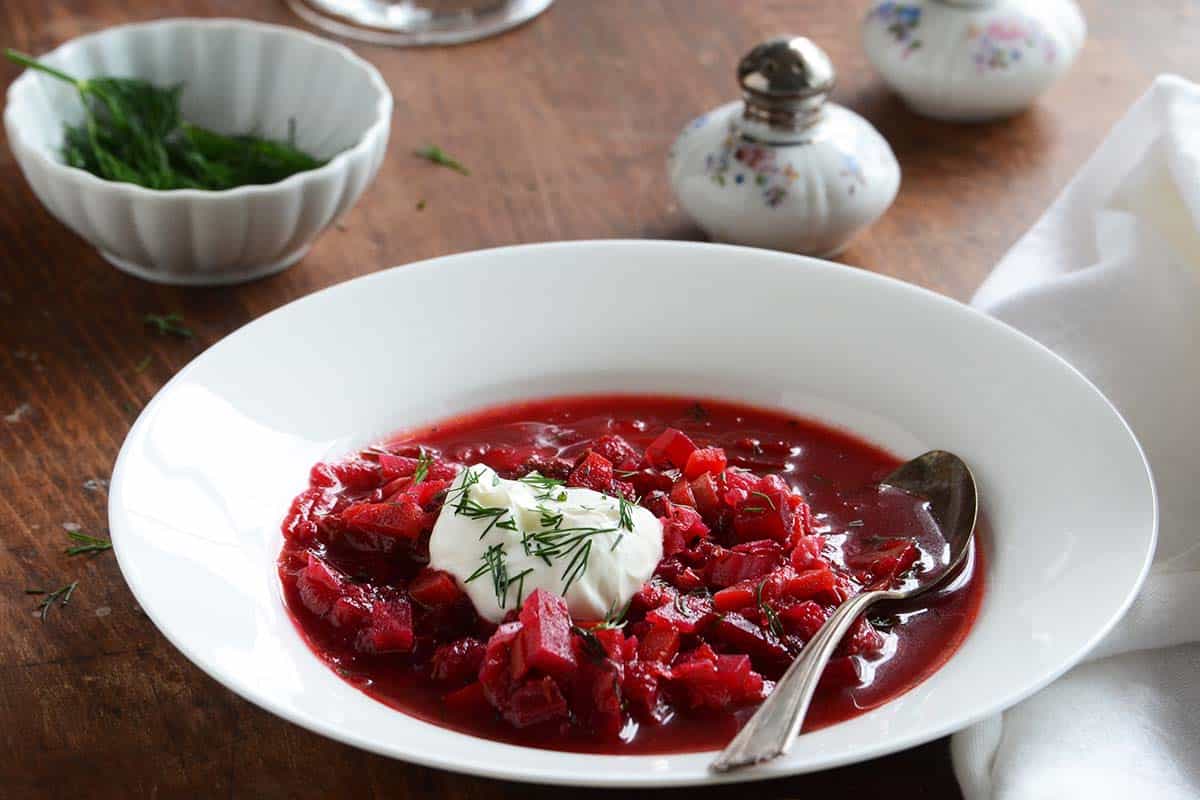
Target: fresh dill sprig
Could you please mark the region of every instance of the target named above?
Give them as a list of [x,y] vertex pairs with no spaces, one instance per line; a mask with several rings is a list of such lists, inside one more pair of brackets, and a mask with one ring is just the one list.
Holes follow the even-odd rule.
[[600,626],[590,629],[577,625],[571,625],[571,631],[580,637],[583,646],[582,649],[592,660],[599,662],[608,658],[608,652],[594,632]]
[[535,472],[531,472],[518,480],[536,490],[535,499],[541,501],[566,502],[567,496],[563,481],[547,477]]
[[416,467],[412,477],[410,486],[416,486],[423,482],[426,478],[433,461],[432,456],[427,453],[424,448],[420,448],[419,454]]
[[622,496],[618,496],[619,518],[619,523],[618,527],[627,531],[632,532],[634,529],[632,514],[632,505],[627,499]]
[[468,584],[485,575],[490,575],[499,607],[504,608],[508,585],[507,566],[503,544],[498,543],[487,548],[481,557],[484,563],[470,576],[465,580]]
[[67,606],[78,584],[78,580],[50,592],[34,589],[26,590],[26,594],[32,594],[45,595],[34,610],[40,612],[40,620],[45,622],[52,607],[57,603],[61,607]]
[[[586,571],[589,565],[593,538],[603,534],[618,534],[610,549],[615,550],[627,531],[634,531],[632,504],[623,497],[607,497],[618,504],[619,522],[615,527],[580,526],[564,527],[565,514],[546,504],[553,502],[565,502],[567,498],[564,482],[532,472],[517,480],[535,489],[539,527],[535,530],[521,530],[509,508],[502,506],[486,506],[471,497],[471,489],[479,483],[481,473],[469,466],[455,487],[448,491],[445,502],[456,515],[487,522],[478,539],[482,541],[493,528],[522,533],[520,542],[525,555],[540,559],[546,566],[552,566],[555,561],[567,562],[561,577],[564,596],[571,587]],[[494,549],[498,545],[492,545],[484,554],[485,562],[473,579],[497,567]],[[526,573],[511,579],[515,582]]]
[[63,550],[67,555],[72,556],[102,552],[112,549],[112,544],[109,540],[91,536],[78,531],[67,531],[67,536],[73,541],[80,543]]
[[769,630],[778,638],[784,637],[784,629],[778,614],[772,606],[763,599],[763,590],[766,583],[765,579],[758,584],[756,591],[756,602],[759,609],[762,614],[767,621]]
[[157,190],[189,189],[220,190],[246,185],[274,183],[296,173],[317,168],[325,163],[294,147],[294,123],[290,126],[288,142],[273,141],[252,136],[228,136],[185,122],[181,112],[182,85],[162,87],[140,79],[101,77],[80,79],[11,49],[5,51],[9,60],[74,86],[85,111],[81,125],[64,124],[62,156],[65,163],[107,180],[134,184]]
[[565,596],[574,582],[586,572],[590,556],[592,542],[587,540],[576,550],[562,576],[564,582],[563,595]]
[[464,516],[472,520],[489,520],[478,538],[482,541],[494,527],[516,532],[518,528],[515,518],[503,519],[510,509],[500,506],[485,506],[470,497],[470,489],[479,483],[481,473],[469,467],[465,471],[460,484],[447,492],[445,503],[452,506],[456,516]]
[[763,492],[759,491],[751,491],[750,494],[760,496],[765,500],[772,511],[777,510],[774,500],[767,494]]
[[430,145],[413,151],[414,155],[437,165],[449,168],[465,176],[470,175],[470,171],[465,166],[455,159],[447,154],[439,147],[435,145]]
[[144,324],[150,327],[160,335],[177,337],[183,339],[191,339],[194,335],[192,330],[183,325],[183,318],[181,314],[175,312],[163,315],[146,313],[143,318]]
[[534,570],[529,568],[514,576],[509,576],[505,550],[503,544],[499,543],[487,548],[481,557],[483,564],[464,581],[470,583],[486,574],[490,576],[493,588],[499,608],[506,609],[509,589],[515,582],[518,586],[517,597],[517,608],[523,603],[524,591],[524,578]]
[[624,607],[618,613],[616,610],[616,603],[615,599],[607,612],[604,621],[593,626],[592,630],[618,630],[624,627],[626,623],[626,618],[634,599],[631,597]]

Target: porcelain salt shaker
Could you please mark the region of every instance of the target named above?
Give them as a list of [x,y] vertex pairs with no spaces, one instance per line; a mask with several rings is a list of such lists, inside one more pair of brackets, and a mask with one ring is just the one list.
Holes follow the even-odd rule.
[[937,119],[965,122],[982,121],[1010,116],[1026,108],[1071,65],[1083,45],[1087,26],[1075,0],[910,0],[906,2],[876,2],[865,18],[862,37],[867,56],[885,81],[917,113]]
[[891,204],[899,188],[900,168],[887,142],[867,121],[854,112],[826,100],[836,81],[833,67],[825,52],[806,37],[785,37],[766,42],[750,51],[736,69],[744,98],[719,107],[689,122],[668,155],[669,178],[682,209],[716,240],[824,257],[840,253],[856,233],[876,220]]

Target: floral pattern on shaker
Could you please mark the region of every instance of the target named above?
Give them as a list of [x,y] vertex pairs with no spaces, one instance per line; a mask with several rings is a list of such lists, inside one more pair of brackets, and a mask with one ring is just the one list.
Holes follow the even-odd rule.
[[1057,56],[1056,46],[1053,40],[1043,34],[1039,26],[1033,20],[1018,18],[995,19],[985,24],[971,24],[967,30],[967,38],[972,43],[971,52],[977,72],[1005,70],[1040,52],[1047,63],[1053,63]]
[[858,189],[866,186],[866,177],[859,160],[854,154],[847,152],[841,152],[843,164],[839,174],[846,182],[848,194],[855,195]]
[[923,46],[921,39],[915,34],[920,24],[922,10],[920,6],[894,2],[883,2],[873,8],[869,15],[869,19],[878,20],[903,48],[902,57],[906,58]]
[[731,184],[742,185],[749,181],[761,189],[763,199],[768,207],[778,207],[788,194],[788,189],[800,176],[791,163],[779,164],[776,159],[777,151],[773,148],[743,140],[732,127],[725,138],[719,151],[706,156],[706,172],[716,184],[723,187]]

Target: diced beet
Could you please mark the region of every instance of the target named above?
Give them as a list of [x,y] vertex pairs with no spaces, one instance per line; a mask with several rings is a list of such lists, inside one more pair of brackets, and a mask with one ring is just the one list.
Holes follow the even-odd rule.
[[380,465],[357,458],[348,460],[328,465],[333,475],[343,486],[353,489],[373,489],[380,483],[382,478],[379,466]]
[[661,682],[670,675],[669,669],[658,663],[636,662],[626,666],[622,688],[622,692],[629,705],[632,712],[640,720],[660,723],[669,718],[670,711],[661,695]]
[[[663,577],[655,576],[641,587],[634,596],[631,608],[640,611],[648,611],[673,600],[679,593]],[[663,565],[664,562],[660,564],[660,569]],[[674,562],[677,567],[678,562]]]
[[471,637],[465,637],[443,645],[435,650],[431,660],[431,677],[435,680],[451,685],[461,685],[476,679],[486,651],[486,645],[479,640]]
[[691,452],[683,468],[684,476],[687,480],[694,480],[707,473],[715,475],[725,470],[727,465],[726,455],[723,449],[714,447],[697,449]]
[[663,528],[663,548],[664,556],[673,555],[684,550],[698,538],[707,538],[710,532],[697,511],[687,506],[669,503],[668,510],[669,516],[660,518]]
[[427,479],[421,483],[408,489],[407,493],[420,507],[425,508],[431,505],[436,497],[450,487],[452,480]]
[[826,566],[822,553],[824,542],[823,536],[804,536],[797,540],[792,551],[790,560],[793,568],[799,571],[805,571]]
[[562,676],[569,674],[577,666],[572,647],[571,621],[565,600],[559,596],[539,588],[528,597],[521,608],[519,618],[522,629],[513,649],[513,675],[519,679],[531,669],[536,669],[551,675]]
[[346,576],[315,554],[310,552],[307,558],[307,564],[297,576],[297,587],[301,601],[308,610],[320,616],[325,615],[342,594],[347,583]]
[[457,585],[454,578],[448,573],[426,567],[413,578],[408,587],[408,591],[413,600],[427,607],[446,607],[454,604],[464,595]]
[[836,652],[840,655],[867,655],[875,653],[883,646],[884,641],[882,636],[871,624],[865,616],[860,616],[843,638]]
[[911,567],[919,557],[919,551],[910,540],[896,539],[871,549],[847,555],[846,562],[854,570],[864,574],[868,581],[887,582]]
[[573,677],[573,698],[572,709],[585,726],[600,739],[616,739],[624,725],[623,698],[621,688],[624,672],[622,665],[607,659],[598,661],[588,660],[581,662],[579,670]]
[[450,692],[443,697],[443,704],[447,709],[459,714],[486,714],[489,709],[489,704],[482,685],[478,680],[460,689]]
[[369,624],[360,631],[358,641],[356,645],[358,649],[370,653],[408,652],[412,649],[414,641],[411,607],[407,601],[401,598],[378,600],[373,605]]
[[407,489],[412,480],[408,477],[399,477],[391,480],[371,494],[378,494],[380,501],[397,502],[397,496],[402,493]]
[[[710,583],[716,586],[727,587],[746,581],[758,579],[768,574],[783,562],[783,550],[776,545],[771,547],[759,546],[752,548],[727,550],[712,561],[708,575]],[[774,542],[764,542],[760,541],[748,544],[760,545],[765,544],[774,545]]]
[[411,477],[415,472],[419,463],[419,459],[385,453],[380,453],[378,461],[383,478],[390,481],[402,477]]
[[519,729],[566,716],[568,711],[567,702],[555,681],[549,675],[527,681],[514,690],[509,699],[509,705],[504,714],[505,718]]
[[621,660],[627,663],[638,659],[639,647],[638,637],[634,635],[630,635],[625,638],[622,648]]
[[614,468],[626,471],[634,470],[637,466],[641,459],[640,453],[621,436],[614,434],[606,434],[596,439],[592,445],[592,450],[610,461]]
[[690,484],[685,480],[681,478],[674,485],[670,494],[670,499],[672,503],[695,507],[696,505],[696,499],[694,495]]
[[756,604],[756,592],[753,586],[744,583],[728,587],[712,594],[715,611],[722,612],[735,611]]
[[771,539],[782,542],[787,542],[791,539],[794,522],[794,512],[788,501],[788,494],[780,492],[763,492],[759,494],[753,493],[738,507],[734,516],[734,531],[738,541],[745,541],[761,539]]
[[696,660],[677,665],[671,669],[672,680],[684,689],[689,705],[694,708],[705,708],[721,711],[729,710],[761,699],[764,685],[762,677],[751,670],[750,659],[747,655],[719,655],[714,661]]
[[751,672],[751,662],[749,656],[742,654],[718,654],[716,663],[719,671],[731,677],[739,679],[744,679]]
[[691,481],[690,486],[697,510],[707,519],[709,515],[716,513],[722,506],[716,481],[710,473],[705,473]]
[[681,431],[673,428],[668,428],[647,447],[645,454],[646,461],[653,467],[661,469],[670,467],[683,468],[691,454],[697,447],[688,436]]
[[521,624],[517,622],[509,622],[499,626],[487,642],[484,658],[479,671],[479,678],[489,703],[498,710],[502,711],[507,707],[509,697],[514,689],[511,666],[512,646],[521,631]]
[[565,481],[573,466],[573,462],[567,459],[559,457],[546,456],[535,452],[529,456],[519,470],[524,476],[535,472],[545,477]]
[[736,613],[729,613],[718,619],[709,627],[707,635],[731,646],[736,651],[747,654],[765,664],[775,666],[790,663],[791,656],[786,648],[765,630],[756,625],[744,616]]
[[637,490],[633,483],[626,481],[613,478],[610,493],[615,496],[619,496],[624,498],[630,502],[636,502],[638,495]]
[[411,540],[415,539],[432,526],[433,516],[409,498],[405,497],[400,503],[359,503],[346,508],[341,514],[341,520],[349,530],[359,532]]
[[749,471],[739,468],[728,468],[724,474],[724,480],[727,489],[743,490],[747,493],[753,489],[757,489],[759,485],[759,478]]
[[786,596],[796,600],[804,600],[817,599],[823,602],[836,603],[840,601],[838,590],[838,580],[836,574],[829,568],[820,568],[805,571],[793,576],[787,582],[783,592]]
[[605,493],[611,492],[614,475],[612,463],[604,457],[592,450],[588,450],[577,463],[567,478],[567,485],[586,488]]
[[372,604],[358,586],[346,586],[349,590],[335,601],[325,617],[332,624],[336,627],[354,631],[364,626],[372,617]]
[[642,635],[639,641],[638,654],[641,660],[669,663],[679,651],[681,640],[680,633],[672,627],[661,625],[651,625],[647,632]]
[[820,690],[833,691],[860,685],[862,681],[858,660],[851,656],[843,656],[831,658],[822,674],[818,686]]
[[654,491],[645,495],[642,500],[641,504],[659,518],[669,518],[673,504],[669,499],[666,493],[661,491]]
[[680,595],[676,601],[663,605],[647,614],[645,619],[653,625],[665,626],[684,634],[692,634],[705,629],[715,616],[710,598],[692,595]]
[[785,628],[801,637],[805,641],[811,640],[826,620],[828,615],[823,606],[812,600],[806,600],[799,603],[787,605],[778,610],[778,615]]
[[303,492],[294,499],[282,527],[285,538],[299,544],[309,544],[320,530],[313,518],[324,516],[332,509],[336,501],[336,495],[324,488],[314,487]]
[[310,486],[314,488],[332,488],[336,486],[338,482],[336,477],[328,464],[321,462],[314,465],[311,469],[309,475]]
[[600,627],[592,630],[592,634],[601,645],[610,659],[620,662],[624,661],[624,651],[625,637],[621,629]]
[[685,593],[697,591],[705,587],[704,580],[690,567],[685,567],[677,572],[672,579],[672,585],[678,590]]
[[517,478],[521,467],[527,459],[529,454],[527,450],[506,445],[494,445],[480,453],[480,460],[503,477],[509,479]]
[[[630,473],[626,472],[621,474],[622,479],[627,481],[633,485],[637,496],[646,497],[656,492],[663,493],[669,492],[674,482],[671,475],[652,469],[643,469]],[[656,516],[660,516],[656,511]]]

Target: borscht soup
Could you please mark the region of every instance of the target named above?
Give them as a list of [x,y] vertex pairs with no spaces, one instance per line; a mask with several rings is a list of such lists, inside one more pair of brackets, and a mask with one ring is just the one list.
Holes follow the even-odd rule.
[[[847,432],[785,413],[705,399],[624,395],[556,398],[494,408],[413,429],[344,458],[317,464],[285,518],[278,567],[287,609],[310,648],[345,680],[382,703],[434,724],[496,741],[557,750],[634,755],[722,749],[838,604],[864,590],[895,585],[942,562],[947,548],[922,499],[878,484],[904,460]],[[904,693],[938,669],[964,641],[983,599],[983,566],[979,552],[947,589],[913,609],[871,611],[854,624],[829,664],[805,721],[807,731],[864,713]]]

